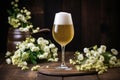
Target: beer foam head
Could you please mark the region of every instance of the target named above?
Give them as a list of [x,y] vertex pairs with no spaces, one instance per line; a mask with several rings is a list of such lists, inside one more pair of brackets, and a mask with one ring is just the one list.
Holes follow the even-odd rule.
[[71,14],[66,12],[60,12],[55,14],[54,24],[64,25],[65,24],[73,24]]

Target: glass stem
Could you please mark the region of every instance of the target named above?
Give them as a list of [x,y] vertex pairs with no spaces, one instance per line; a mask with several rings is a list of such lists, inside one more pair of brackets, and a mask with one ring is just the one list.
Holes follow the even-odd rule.
[[62,59],[61,67],[66,67],[65,60],[65,46],[61,46],[62,54],[61,61]]

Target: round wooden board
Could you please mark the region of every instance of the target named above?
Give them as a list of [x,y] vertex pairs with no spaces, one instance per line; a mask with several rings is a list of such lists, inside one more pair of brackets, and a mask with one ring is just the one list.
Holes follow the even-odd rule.
[[71,68],[73,69],[68,70],[60,69],[56,69],[56,67],[57,67],[61,64],[59,63],[48,63],[50,64],[45,64],[42,66],[41,67],[39,70],[39,73],[42,74],[50,76],[77,76],[90,75],[98,73],[94,71],[77,71],[74,66],[73,66],[69,64],[66,64]]

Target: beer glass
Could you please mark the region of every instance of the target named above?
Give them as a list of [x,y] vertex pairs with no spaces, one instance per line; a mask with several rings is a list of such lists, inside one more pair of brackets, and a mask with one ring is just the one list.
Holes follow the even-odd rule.
[[58,69],[66,69],[64,70],[71,69],[66,65],[65,60],[65,46],[72,41],[72,40],[74,36],[74,28],[72,18],[71,13],[63,12],[58,12],[60,13],[56,13],[55,16],[54,22],[52,30],[52,35],[55,41],[60,45],[61,45],[61,49],[62,53],[61,60],[62,60],[61,65],[56,68]]

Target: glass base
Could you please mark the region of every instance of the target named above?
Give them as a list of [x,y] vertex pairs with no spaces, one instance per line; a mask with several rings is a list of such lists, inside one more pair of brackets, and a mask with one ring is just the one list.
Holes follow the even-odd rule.
[[72,68],[65,65],[60,65],[62,66],[55,67],[56,69],[65,70],[72,70]]

